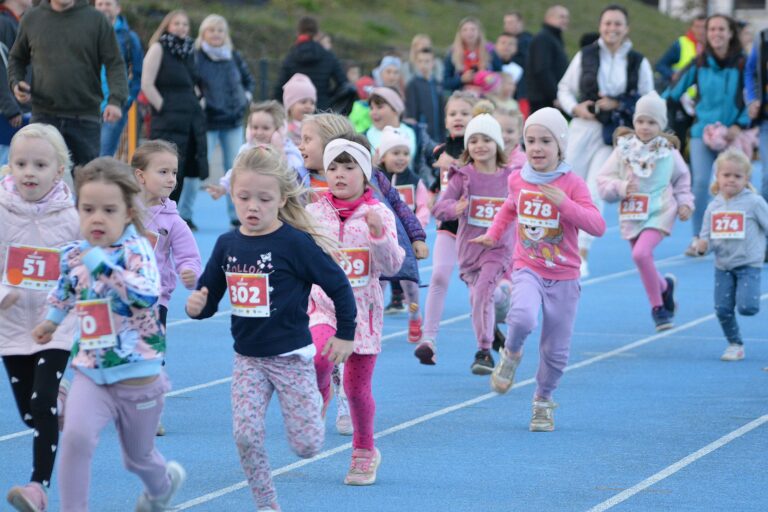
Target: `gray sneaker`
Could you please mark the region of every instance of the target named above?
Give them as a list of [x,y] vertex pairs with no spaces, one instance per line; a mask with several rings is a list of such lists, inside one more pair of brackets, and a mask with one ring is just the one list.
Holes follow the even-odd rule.
[[534,400],[532,418],[528,429],[532,432],[549,432],[554,431],[554,409],[558,406],[553,400]]
[[169,491],[163,496],[152,498],[147,495],[146,491],[141,494],[135,509],[136,512],[161,512],[175,509],[169,505],[171,501],[186,479],[186,470],[177,462],[171,461],[166,464],[166,471],[171,483]]
[[514,379],[517,368],[522,358],[514,358],[510,356],[507,350],[502,348],[499,354],[500,358],[491,375],[491,386],[492,390],[500,394],[508,393],[514,383]]

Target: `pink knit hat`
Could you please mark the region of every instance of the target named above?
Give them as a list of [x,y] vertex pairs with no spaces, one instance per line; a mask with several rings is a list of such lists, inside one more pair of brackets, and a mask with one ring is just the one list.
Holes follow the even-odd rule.
[[388,87],[376,87],[371,92],[371,96],[378,96],[383,99],[389,104],[398,115],[402,114],[405,110],[405,106],[403,101],[399,94],[394,90]]
[[315,87],[311,80],[308,76],[301,73],[295,73],[283,86],[283,102],[286,112],[296,103],[304,99],[310,98],[317,102],[317,92]]

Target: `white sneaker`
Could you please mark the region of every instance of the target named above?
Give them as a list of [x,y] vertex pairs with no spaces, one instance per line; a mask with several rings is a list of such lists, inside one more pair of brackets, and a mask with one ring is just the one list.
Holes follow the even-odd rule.
[[534,399],[532,417],[529,427],[530,432],[550,432],[554,431],[554,409],[558,406],[555,402],[551,400]]
[[745,353],[743,345],[738,344],[734,343],[730,343],[722,355],[720,359],[723,361],[727,361],[729,362],[743,360],[745,357]]
[[135,509],[136,512],[161,512],[175,509],[169,505],[171,501],[186,479],[186,470],[177,462],[171,461],[166,464],[166,471],[171,483],[168,493],[164,496],[152,498],[147,495],[146,491],[141,494]]
[[580,268],[580,277],[583,279],[588,277],[589,275],[589,270],[588,263],[586,259],[582,259],[581,261]]

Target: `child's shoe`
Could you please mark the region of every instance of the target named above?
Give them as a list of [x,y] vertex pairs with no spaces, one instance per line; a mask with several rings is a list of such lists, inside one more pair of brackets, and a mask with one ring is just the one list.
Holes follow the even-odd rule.
[[11,488],[7,496],[7,500],[12,506],[14,510],[25,512],[44,512],[47,508],[47,495],[43,486],[37,482],[31,482],[23,486],[15,486]]
[[420,342],[415,350],[414,354],[419,360],[421,364],[428,365],[436,365],[436,348],[432,339],[426,339]]
[[489,350],[485,349],[476,352],[474,360],[471,366],[471,372],[476,375],[487,375],[491,374],[494,368],[494,361]]
[[532,418],[528,429],[532,432],[549,432],[554,431],[554,409],[558,406],[553,400],[534,399],[533,404]]
[[58,424],[58,428],[61,433],[64,427],[64,415],[67,396],[70,388],[72,384],[66,379],[61,379],[58,391],[57,402]]
[[501,394],[507,393],[514,383],[514,379],[516,371],[521,359],[511,357],[506,349],[500,350],[500,358],[498,363],[493,370],[491,376],[491,389]]
[[667,288],[662,294],[663,305],[666,310],[672,315],[674,315],[676,310],[677,306],[674,299],[674,292],[676,285],[676,278],[673,274],[669,273],[665,274],[664,278],[667,284]]
[[161,421],[160,423],[159,421],[158,426],[156,432],[156,436],[159,437],[165,436],[166,435],[166,431]]
[[171,485],[169,491],[163,496],[152,498],[147,495],[146,491],[142,492],[135,508],[135,512],[160,512],[174,509],[170,505],[171,500],[183,484],[186,479],[186,470],[177,462],[171,461],[166,464],[166,469]]
[[379,449],[375,448],[372,450],[358,449],[354,449],[352,453],[352,459],[349,471],[344,481],[344,484],[360,486],[373,484],[376,480],[377,469],[381,461],[381,455]]
[[418,343],[422,336],[422,321],[420,317],[416,317],[418,318],[409,320],[408,325],[408,341],[411,343]]
[[503,348],[505,344],[506,338],[502,331],[501,331],[497,324],[494,328],[494,339],[492,343],[492,347],[496,352],[500,352],[502,348]]
[[730,362],[743,360],[745,357],[744,345],[735,343],[730,343],[720,358],[722,361],[726,361]]
[[673,327],[672,316],[670,312],[663,306],[658,306],[653,308],[652,309],[652,317],[655,323],[657,333],[658,332],[670,329]]
[[405,311],[405,307],[403,301],[403,293],[393,293],[389,304],[385,307],[384,314],[388,315],[401,313]]

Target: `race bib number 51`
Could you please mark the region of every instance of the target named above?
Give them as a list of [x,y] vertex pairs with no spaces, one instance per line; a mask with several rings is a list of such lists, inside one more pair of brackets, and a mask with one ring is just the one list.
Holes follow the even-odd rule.
[[549,228],[557,228],[559,225],[559,212],[556,206],[547,199],[541,192],[535,191],[529,191],[524,189],[520,191],[518,202],[518,222],[523,225],[534,226]]
[[35,290],[49,290],[55,287],[60,274],[60,253],[58,249],[19,245],[13,244],[8,247],[6,254],[5,267],[3,275],[3,284]]
[[347,276],[352,287],[361,287],[367,285],[370,280],[370,252],[368,248],[345,248],[340,250],[341,256],[340,265]]
[[265,274],[226,273],[227,285],[232,306],[232,314],[236,316],[247,317],[270,317],[269,286],[269,276]]
[[468,224],[479,227],[490,227],[495,216],[501,208],[504,202],[503,198],[479,196],[470,196]]
[[745,239],[745,214],[741,211],[721,211],[712,213],[711,220],[711,230],[710,239]]
[[96,299],[92,300],[77,301],[75,307],[80,329],[80,334],[79,345],[81,349],[88,350],[111,348],[117,344],[117,338],[111,313],[110,303],[109,299]]

